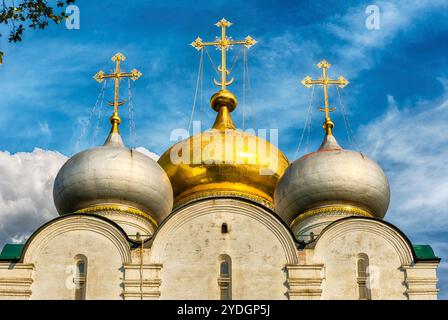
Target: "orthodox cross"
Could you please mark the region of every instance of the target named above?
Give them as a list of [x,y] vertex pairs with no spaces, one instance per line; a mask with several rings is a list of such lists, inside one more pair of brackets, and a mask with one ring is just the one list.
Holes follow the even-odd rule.
[[334,123],[331,120],[330,116],[330,112],[334,112],[335,108],[330,108],[328,100],[328,85],[337,85],[341,88],[344,88],[349,82],[341,75],[337,80],[333,80],[327,77],[327,70],[331,65],[325,60],[320,61],[317,65],[318,68],[322,69],[322,76],[320,79],[314,80],[309,76],[305,77],[301,82],[304,86],[308,88],[315,84],[323,86],[324,92],[324,103],[325,107],[320,109],[320,111],[325,112],[325,122],[323,123],[323,127],[328,135],[332,135],[332,128],[334,127]]
[[113,56],[111,60],[116,63],[115,70],[112,74],[105,74],[101,69],[93,78],[100,83],[107,79],[114,79],[115,85],[114,98],[114,102],[108,102],[109,105],[114,107],[113,115],[111,116],[110,121],[112,125],[112,132],[118,132],[118,125],[120,124],[121,120],[118,114],[118,107],[124,104],[126,100],[119,101],[119,90],[120,80],[123,78],[129,78],[134,81],[138,79],[142,75],[137,69],[133,69],[130,73],[122,72],[120,63],[126,59],[125,55],[118,53]]
[[244,40],[238,41],[232,40],[232,37],[227,37],[226,32],[226,28],[231,26],[232,23],[223,18],[214,25],[221,28],[221,38],[217,37],[216,41],[210,42],[203,42],[201,38],[199,37],[193,42],[190,44],[199,51],[204,47],[210,46],[214,46],[221,50],[222,55],[221,60],[221,65],[217,68],[221,73],[221,80],[220,82],[215,79],[214,78],[214,82],[217,86],[221,86],[221,90],[226,90],[226,86],[231,84],[235,80],[232,78],[227,81],[227,77],[230,73],[226,66],[226,51],[234,45],[243,45],[247,48],[249,48],[257,42],[248,35]]

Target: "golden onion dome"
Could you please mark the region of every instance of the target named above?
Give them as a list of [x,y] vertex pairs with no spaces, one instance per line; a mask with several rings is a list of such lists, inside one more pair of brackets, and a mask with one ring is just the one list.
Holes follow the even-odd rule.
[[277,147],[265,140],[260,138],[255,135],[236,130],[230,115],[237,105],[237,99],[232,93],[226,90],[221,90],[211,97],[211,107],[218,112],[213,128],[179,142],[167,150],[160,158],[158,162],[167,174],[173,187],[175,207],[195,199],[219,195],[224,196],[233,196],[251,199],[272,208],[274,191],[278,181],[288,166],[288,159]]

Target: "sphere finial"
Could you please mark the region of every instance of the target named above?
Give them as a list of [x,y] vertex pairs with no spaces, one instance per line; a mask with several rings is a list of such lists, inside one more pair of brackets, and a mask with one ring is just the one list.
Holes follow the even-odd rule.
[[215,129],[222,130],[231,129],[235,129],[235,126],[231,117],[230,114],[237,106],[237,98],[230,91],[226,90],[220,90],[211,97],[210,103],[212,108],[218,113],[215,121],[213,127]]
[[221,90],[217,92],[211,97],[210,103],[211,107],[211,108],[218,112],[221,107],[227,107],[231,113],[236,107],[238,102],[236,96],[231,92],[227,90]]

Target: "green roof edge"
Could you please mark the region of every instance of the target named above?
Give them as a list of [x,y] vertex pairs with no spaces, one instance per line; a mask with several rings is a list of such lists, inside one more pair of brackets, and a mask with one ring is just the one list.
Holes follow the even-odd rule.
[[25,244],[5,244],[0,254],[0,261],[9,261],[20,260]]
[[[0,261],[13,261],[20,260],[25,244],[5,244],[0,254]],[[441,259],[435,255],[434,251],[430,245],[414,244],[416,245],[412,245],[416,257],[418,261],[440,261]]]
[[417,260],[423,261],[427,260],[432,261],[436,260],[440,260],[440,258],[436,256],[431,246],[427,245],[415,244],[413,247]]

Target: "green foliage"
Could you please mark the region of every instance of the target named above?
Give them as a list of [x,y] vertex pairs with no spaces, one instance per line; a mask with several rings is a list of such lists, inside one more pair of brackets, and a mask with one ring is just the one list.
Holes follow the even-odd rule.
[[[24,30],[27,28],[44,30],[48,26],[51,21],[58,24],[65,20],[67,16],[63,8],[68,5],[73,4],[76,0],[57,0],[55,6],[50,5],[47,0],[23,0],[15,4],[13,0],[9,1],[2,0],[3,4],[0,13],[0,23],[5,24],[11,27],[8,40],[11,42],[18,42],[22,41]],[[2,62],[3,53],[0,50],[0,65]],[[0,32],[0,38],[2,35]]]

